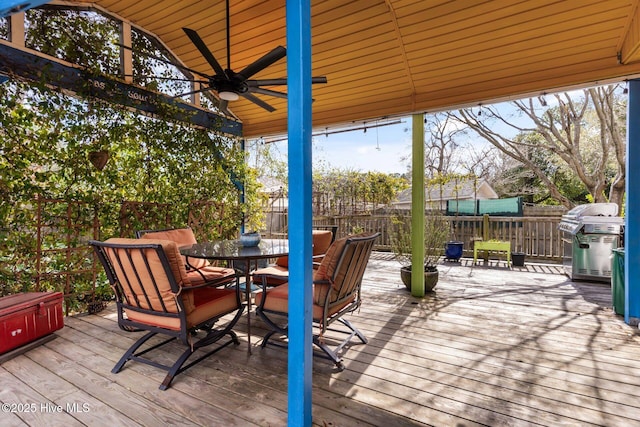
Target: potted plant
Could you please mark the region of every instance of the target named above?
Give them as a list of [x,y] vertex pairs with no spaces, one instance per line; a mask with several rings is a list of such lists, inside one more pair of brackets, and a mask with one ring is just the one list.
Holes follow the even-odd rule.
[[[448,238],[449,228],[448,222],[440,212],[427,211],[425,218],[424,243],[424,261],[421,269],[425,276],[425,293],[433,290],[437,284],[439,276],[437,268],[438,261],[443,254],[445,244]],[[409,291],[411,288],[412,255],[411,232],[410,215],[406,213],[398,213],[391,217],[391,224],[390,237],[392,250],[396,259],[401,265],[401,279]]]
[[245,247],[253,247],[258,245],[261,239],[261,235],[260,230],[264,228],[264,213],[261,211],[255,211],[249,212],[249,216],[245,224],[244,232],[240,236],[240,243]]

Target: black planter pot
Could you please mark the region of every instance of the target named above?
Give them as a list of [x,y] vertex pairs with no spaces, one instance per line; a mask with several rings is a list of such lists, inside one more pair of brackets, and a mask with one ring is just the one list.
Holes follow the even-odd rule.
[[[435,267],[432,271],[424,271],[425,293],[433,291],[437,284],[439,276],[438,271]],[[401,275],[401,279],[407,290],[411,291],[411,276],[412,272],[411,269],[411,265],[406,267],[401,267],[400,273]]]
[[511,257],[512,265],[515,266],[524,266],[525,260],[525,253],[519,252],[513,252],[511,253]]

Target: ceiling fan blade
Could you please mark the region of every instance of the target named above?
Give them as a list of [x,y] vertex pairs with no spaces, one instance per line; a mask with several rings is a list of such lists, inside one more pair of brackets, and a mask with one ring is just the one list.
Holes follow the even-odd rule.
[[248,92],[244,92],[239,95],[242,96],[259,106],[270,112],[276,111],[275,110],[275,108]]
[[218,110],[229,117],[231,117],[239,121],[239,117],[229,110],[228,109],[228,101],[224,100],[220,100],[220,104],[219,105]]
[[[245,81],[249,87],[270,86],[287,85],[287,78],[281,78],[279,79],[268,79],[250,80]],[[320,77],[312,77],[312,84],[327,83],[327,79],[324,75]]]
[[271,90],[258,87],[250,87],[249,90],[252,93],[256,93],[271,96],[287,99],[287,94],[285,93]]
[[225,114],[229,116],[231,115],[229,111],[228,110],[228,101],[226,100],[220,99],[219,105],[218,109]]
[[283,46],[278,46],[257,60],[235,75],[234,77],[237,78],[239,77],[239,81],[244,81],[260,71],[266,68],[270,65],[285,57],[286,55],[286,50]]
[[247,80],[246,82],[249,87],[268,86],[272,86],[287,85],[287,79],[285,78],[281,78],[279,79],[271,79],[251,80]]
[[199,89],[193,90],[188,92],[173,96],[172,98],[174,99],[179,98],[197,93],[205,92],[206,91],[213,90],[213,88],[211,87],[202,87]]
[[216,74],[220,76],[226,76],[224,71],[214,56],[197,33],[197,32],[191,29],[187,28],[183,28],[183,30],[203,56],[212,67]]

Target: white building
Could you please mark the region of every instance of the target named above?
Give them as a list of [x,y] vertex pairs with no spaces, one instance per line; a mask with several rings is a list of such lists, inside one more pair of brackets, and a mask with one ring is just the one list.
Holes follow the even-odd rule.
[[[444,184],[425,187],[425,204],[427,209],[438,209],[444,211],[447,207],[447,201],[481,200],[496,199],[500,198],[494,190],[484,179],[454,179]],[[410,210],[411,206],[411,187],[399,193],[398,198],[389,205],[393,208]]]

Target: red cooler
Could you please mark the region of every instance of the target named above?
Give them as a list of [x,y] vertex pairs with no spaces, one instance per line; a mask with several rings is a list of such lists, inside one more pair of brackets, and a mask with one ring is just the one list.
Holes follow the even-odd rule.
[[64,324],[62,310],[63,293],[59,292],[30,292],[19,294],[11,295],[0,298],[0,354],[29,343],[62,328]]

